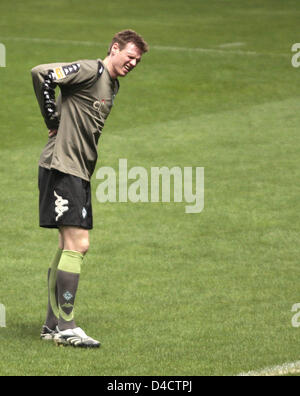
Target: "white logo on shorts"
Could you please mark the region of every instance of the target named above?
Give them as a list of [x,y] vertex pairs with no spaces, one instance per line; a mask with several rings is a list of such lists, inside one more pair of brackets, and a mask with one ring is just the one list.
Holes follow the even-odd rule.
[[84,220],[87,216],[87,211],[85,207],[82,209],[82,216]]
[[69,210],[69,206],[65,206],[69,204],[69,201],[64,199],[60,196],[54,191],[54,195],[57,199],[55,202],[55,212],[57,215],[56,220],[57,222],[59,218],[62,217],[65,212]]

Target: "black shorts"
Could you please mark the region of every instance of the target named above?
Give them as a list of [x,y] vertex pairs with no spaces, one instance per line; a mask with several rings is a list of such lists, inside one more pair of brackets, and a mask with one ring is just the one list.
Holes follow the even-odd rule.
[[38,184],[40,193],[39,202],[40,226],[47,228],[58,228],[62,226],[73,226],[85,229],[93,229],[93,221],[91,199],[91,193],[90,182],[84,180],[78,177],[60,172],[54,169],[49,170],[39,166],[39,173]]

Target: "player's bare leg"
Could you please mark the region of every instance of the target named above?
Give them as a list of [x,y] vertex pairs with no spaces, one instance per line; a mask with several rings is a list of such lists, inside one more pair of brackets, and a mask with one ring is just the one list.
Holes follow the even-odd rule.
[[65,227],[61,227],[60,232],[62,242],[64,250],[67,250],[76,251],[84,255],[86,254],[89,248],[89,231],[78,227],[73,227],[63,226]]

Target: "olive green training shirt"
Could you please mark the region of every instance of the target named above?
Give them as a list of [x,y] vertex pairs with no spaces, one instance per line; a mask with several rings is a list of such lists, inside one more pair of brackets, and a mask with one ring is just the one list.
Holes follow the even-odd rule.
[[[64,173],[73,175],[89,181],[95,169],[98,156],[97,149],[98,141],[107,118],[111,110],[114,100],[119,88],[119,81],[112,79],[102,60],[84,60],[72,63],[56,63],[37,66],[31,70],[34,88],[39,105],[48,130],[59,130],[56,136],[50,138],[40,157],[39,166],[48,169],[55,169]],[[59,85],[60,93],[56,100],[55,89]]]

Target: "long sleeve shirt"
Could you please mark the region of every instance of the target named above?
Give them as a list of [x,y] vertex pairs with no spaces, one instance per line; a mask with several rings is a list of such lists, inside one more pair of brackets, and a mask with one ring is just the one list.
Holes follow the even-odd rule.
[[[49,169],[53,169],[82,178],[89,181],[94,171],[98,157],[97,149],[98,141],[107,118],[111,110],[114,99],[119,89],[119,81],[112,78],[102,61],[98,60],[84,60],[72,63],[58,63],[39,65],[31,70],[35,93],[40,107],[41,113],[48,129],[59,131],[56,135],[50,138],[40,157],[39,166]],[[57,98],[55,89],[58,85],[60,92]]]

